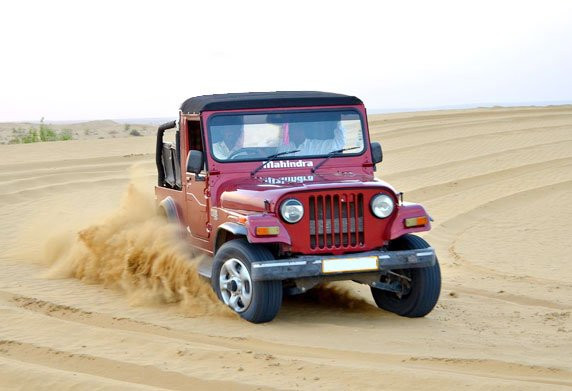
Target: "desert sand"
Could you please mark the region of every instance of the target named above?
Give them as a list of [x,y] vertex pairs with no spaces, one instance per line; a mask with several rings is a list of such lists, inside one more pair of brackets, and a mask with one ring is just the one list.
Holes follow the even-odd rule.
[[215,301],[208,285],[195,277],[192,258],[171,229],[153,215],[152,187],[155,181],[153,136],[79,140],[0,146],[0,388],[43,389],[174,389],[326,389],[420,389],[547,390],[572,388],[572,150],[572,105],[535,108],[500,108],[371,115],[370,131],[384,147],[384,160],[376,173],[405,193],[405,200],[423,203],[434,219],[433,230],[423,235],[437,250],[442,269],[443,287],[438,306],[423,319],[402,318],[375,308],[367,287],[346,282],[286,301],[275,321],[257,326],[238,319]]

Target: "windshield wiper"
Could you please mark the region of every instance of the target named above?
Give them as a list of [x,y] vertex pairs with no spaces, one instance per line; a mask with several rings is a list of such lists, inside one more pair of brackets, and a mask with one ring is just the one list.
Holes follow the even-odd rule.
[[281,156],[297,152],[301,151],[298,149],[294,150],[277,153],[267,156],[265,161],[259,166],[254,170],[251,173],[251,177],[255,174],[260,170],[268,163],[272,161]]
[[311,169],[312,173],[315,173],[319,167],[320,167],[332,157],[345,151],[361,148],[357,146],[354,147],[344,148],[332,151],[328,153],[324,160],[323,160],[319,163],[313,168]]

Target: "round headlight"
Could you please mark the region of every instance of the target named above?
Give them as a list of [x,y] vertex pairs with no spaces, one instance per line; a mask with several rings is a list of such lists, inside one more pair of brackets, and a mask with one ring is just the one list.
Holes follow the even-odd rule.
[[391,215],[394,209],[394,203],[393,199],[389,196],[385,194],[379,194],[372,198],[371,203],[371,207],[372,213],[376,216],[380,218],[385,218]]
[[280,209],[281,214],[284,220],[289,223],[295,223],[301,220],[304,213],[304,209],[302,203],[296,199],[291,198],[284,201],[281,206]]

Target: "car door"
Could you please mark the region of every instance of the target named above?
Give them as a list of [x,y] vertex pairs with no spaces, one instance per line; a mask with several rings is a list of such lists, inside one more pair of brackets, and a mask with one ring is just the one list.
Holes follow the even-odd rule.
[[[207,173],[204,169],[198,174],[185,172],[185,179],[186,220],[188,224],[187,229],[192,238],[202,242],[208,242],[211,231],[209,221],[210,198]],[[187,130],[187,134],[188,150],[200,150],[204,152],[201,131],[200,122],[183,118],[182,128]],[[193,244],[198,245],[195,241]]]

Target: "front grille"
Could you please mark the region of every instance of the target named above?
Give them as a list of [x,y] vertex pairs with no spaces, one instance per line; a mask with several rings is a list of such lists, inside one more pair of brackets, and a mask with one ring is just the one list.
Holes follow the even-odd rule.
[[330,248],[334,249],[360,246],[364,244],[364,196],[360,193],[341,193],[334,195],[318,195],[309,197],[310,241],[310,245],[311,249],[321,249]]

